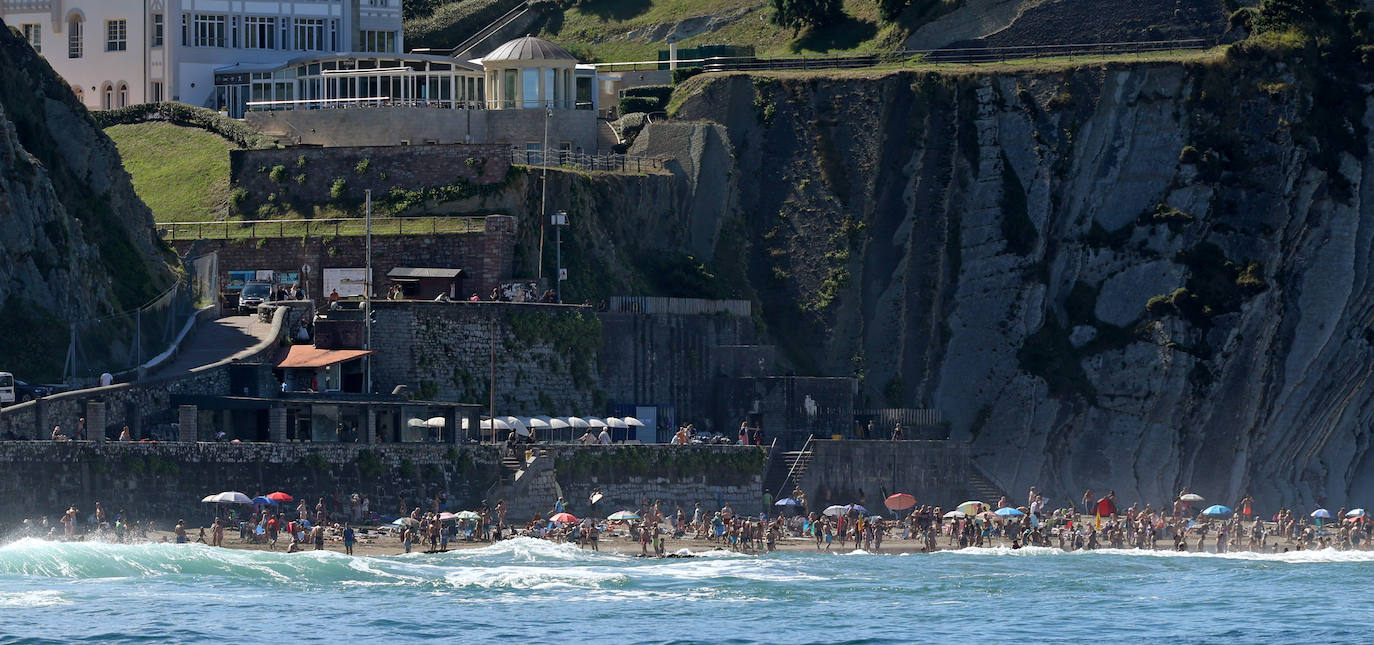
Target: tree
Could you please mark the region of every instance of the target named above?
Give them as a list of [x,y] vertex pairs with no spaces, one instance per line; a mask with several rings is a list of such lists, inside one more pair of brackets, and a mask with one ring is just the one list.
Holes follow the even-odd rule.
[[842,15],[841,0],[770,0],[774,13],[771,19],[774,23],[780,26],[791,28],[795,34],[805,27],[821,27],[834,21]]

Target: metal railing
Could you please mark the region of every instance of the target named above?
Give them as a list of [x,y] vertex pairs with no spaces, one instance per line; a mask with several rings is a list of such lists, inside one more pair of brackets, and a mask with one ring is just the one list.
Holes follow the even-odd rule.
[[814,434],[809,434],[807,439],[799,453],[790,466],[787,476],[779,488],[778,494],[782,496],[796,474],[797,466],[802,463],[809,453],[814,438]]
[[609,299],[608,308],[609,312],[657,314],[696,315],[707,315],[724,313],[747,318],[752,315],[752,302],[747,300],[716,300],[688,298],[615,296]]
[[546,154],[539,150],[530,150],[511,148],[511,163],[517,165],[557,168],[567,168],[596,171],[639,173],[664,170],[664,158],[616,154],[592,155],[567,151],[552,151]]
[[[324,218],[316,219],[243,220],[200,222],[155,222],[155,228],[161,237],[168,240],[211,239],[244,239],[277,237],[342,236],[356,236],[365,234],[366,218]],[[378,235],[435,235],[443,233],[472,233],[485,231],[485,220],[480,217],[372,217],[372,233]]]
[[[988,63],[1047,58],[1073,58],[1088,56],[1125,55],[1185,50],[1203,50],[1216,45],[1215,40],[1195,38],[1174,40],[1063,44],[1053,45],[953,48],[910,50],[832,55],[771,57],[714,57],[676,60],[677,67],[699,67],[708,72],[771,70],[815,70],[861,68],[885,65],[900,66],[937,63]],[[671,61],[654,60],[595,64],[599,71],[626,71],[666,67]]]

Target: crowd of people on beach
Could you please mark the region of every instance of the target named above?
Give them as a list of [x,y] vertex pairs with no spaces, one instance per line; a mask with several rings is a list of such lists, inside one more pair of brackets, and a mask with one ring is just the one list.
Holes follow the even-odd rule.
[[622,508],[601,519],[595,512],[578,519],[562,496],[547,511],[523,523],[510,521],[506,502],[451,514],[444,493],[411,508],[402,500],[398,516],[378,516],[366,495],[354,494],[345,500],[318,498],[313,507],[302,498],[291,505],[255,505],[244,513],[232,508],[217,514],[209,526],[195,528],[179,519],[168,534],[156,537],[153,521],[134,521],[122,508],[109,517],[99,501],[86,517],[73,505],[52,522],[47,516],[24,519],[17,535],[55,540],[97,540],[121,543],[152,540],[225,546],[226,534],[237,534],[237,543],[290,552],[341,547],[351,555],[356,543],[396,544],[401,552],[445,552],[457,542],[491,543],[519,536],[574,544],[597,551],[605,539],[626,540],[639,546],[639,556],[671,557],[668,539],[747,553],[767,553],[790,539],[794,545],[811,544],[820,552],[850,549],[879,553],[895,541],[901,551],[927,551],[987,547],[1048,547],[1067,551],[1105,549],[1139,549],[1227,553],[1231,551],[1273,552],[1316,549],[1369,550],[1371,532],[1362,509],[1303,514],[1285,508],[1265,518],[1254,512],[1254,500],[1246,495],[1237,504],[1238,512],[1217,505],[1200,512],[1192,507],[1203,498],[1185,490],[1167,505],[1134,504],[1119,510],[1113,492],[1100,498],[1086,491],[1081,504],[1049,509],[1043,494],[1031,488],[1025,505],[1014,507],[1004,496],[993,505],[971,500],[950,511],[941,506],[919,505],[876,514],[856,504],[809,512],[802,491],[793,490],[790,506],[772,507],[772,495],[765,495],[765,508],[782,511],[771,515],[736,513],[728,503],[710,510],[697,503],[689,513],[680,506],[669,512],[659,500],[642,499],[636,508]]

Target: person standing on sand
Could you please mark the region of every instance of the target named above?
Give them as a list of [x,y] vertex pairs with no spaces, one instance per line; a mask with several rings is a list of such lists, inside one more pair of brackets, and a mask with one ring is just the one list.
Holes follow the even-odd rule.
[[1091,515],[1093,511],[1092,505],[1093,505],[1093,489],[1087,489],[1083,496],[1082,501],[1085,514]]
[[324,528],[322,524],[316,524],[312,530],[312,534],[315,550],[324,550]]
[[174,526],[175,542],[179,544],[187,543],[188,539],[185,527],[184,519],[179,519],[176,525]]
[[346,553],[348,555],[353,555],[353,549],[355,541],[355,533],[350,524],[346,522],[343,528],[342,535]]

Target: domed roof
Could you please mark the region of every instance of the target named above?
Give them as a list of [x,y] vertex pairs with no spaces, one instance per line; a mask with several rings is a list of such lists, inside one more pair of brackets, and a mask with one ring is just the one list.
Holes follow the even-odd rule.
[[481,59],[484,63],[496,61],[567,60],[576,61],[575,57],[565,49],[551,42],[530,36],[525,36],[502,44]]

